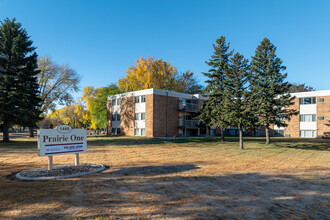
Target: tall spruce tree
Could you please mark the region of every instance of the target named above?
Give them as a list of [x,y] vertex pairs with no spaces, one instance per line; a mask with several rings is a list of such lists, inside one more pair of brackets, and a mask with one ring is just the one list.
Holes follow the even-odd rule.
[[229,51],[229,43],[226,43],[225,37],[222,36],[216,40],[216,44],[213,44],[214,52],[210,60],[205,62],[211,67],[207,73],[202,73],[209,79],[204,82],[208,83],[205,89],[205,92],[209,98],[204,105],[197,118],[198,119],[202,120],[203,123],[209,125],[215,125],[220,128],[221,136],[221,141],[224,141],[224,130],[228,127],[228,123],[223,116],[222,112],[223,106],[223,100],[225,72],[228,68],[229,57],[233,54],[233,51]]
[[265,127],[266,137],[266,144],[270,144],[270,125],[275,125],[283,127],[287,126],[284,120],[290,120],[291,116],[298,113],[294,110],[290,110],[285,108],[294,103],[291,101],[295,98],[289,95],[290,88],[290,84],[285,81],[287,74],[282,73],[286,68],[282,63],[281,59],[276,56],[276,47],[266,38],[264,38],[256,49],[255,54],[252,58],[251,65],[250,89],[252,97],[251,106],[258,117],[258,125]]
[[249,67],[248,60],[244,58],[242,54],[236,53],[232,57],[228,66],[228,69],[225,73],[224,86],[223,107],[222,112],[224,120],[228,122],[230,126],[234,126],[238,128],[239,132],[240,142],[240,149],[244,149],[243,144],[243,128],[251,127],[253,123],[253,117],[250,110],[249,105],[250,99],[250,95],[247,84],[249,75]]
[[32,42],[25,29],[22,28],[20,23],[16,22],[16,18],[11,20],[7,18],[1,23],[0,30],[0,113],[3,120],[3,142],[9,142],[9,126],[12,124],[19,124],[25,126],[29,126],[34,125],[39,118],[40,113],[38,109],[40,101],[38,97],[39,91],[39,87],[37,81],[37,55],[34,51],[35,47],[32,46]]

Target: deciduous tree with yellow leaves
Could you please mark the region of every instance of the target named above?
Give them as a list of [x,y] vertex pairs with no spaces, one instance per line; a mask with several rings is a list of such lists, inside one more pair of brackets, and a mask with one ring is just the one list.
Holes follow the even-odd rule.
[[97,92],[98,89],[96,89],[92,86],[86,86],[85,88],[84,86],[83,93],[81,99],[83,105],[86,110],[85,114],[85,118],[90,122],[90,128],[93,129],[98,129],[98,127],[93,119],[91,110],[93,102],[96,96]]
[[93,129],[106,128],[106,119],[107,111],[106,107],[107,99],[108,96],[116,94],[121,93],[121,92],[115,84],[110,84],[109,86],[105,87],[95,88],[91,86],[88,86],[83,89],[83,94],[81,98],[82,103],[86,110],[85,112],[86,116],[85,118],[90,121],[90,128]]
[[76,128],[87,127],[90,123],[90,122],[86,116],[86,111],[82,105],[83,104],[77,103],[75,103],[71,105],[68,105],[60,109],[56,110],[49,114],[40,122],[39,123],[39,127],[44,128],[54,128],[59,125],[64,124],[70,125],[71,127]]
[[164,61],[161,59],[156,59],[153,57],[149,57],[145,58],[141,57],[138,61],[137,59],[135,66],[131,65],[126,72],[126,76],[118,80],[118,86],[121,91],[126,92],[153,88],[157,89],[161,89],[192,94],[197,93],[202,93],[203,88],[197,81],[192,71],[187,71],[182,73],[178,73],[177,68],[171,65],[168,61]]
[[152,88],[170,90],[177,90],[178,86],[177,78],[178,74],[177,69],[168,62],[161,59],[154,59],[154,57],[149,57],[145,58],[141,57],[138,61],[137,59],[135,66],[131,66],[127,69],[125,77],[121,78],[118,82],[118,86],[121,91],[126,92],[147,89]]

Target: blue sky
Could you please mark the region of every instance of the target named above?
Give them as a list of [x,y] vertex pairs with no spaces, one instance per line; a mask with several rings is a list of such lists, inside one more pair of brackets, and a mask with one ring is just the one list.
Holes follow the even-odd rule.
[[193,71],[202,83],[206,78],[200,73],[207,71],[208,67],[204,62],[211,57],[213,50],[212,45],[219,36],[223,35],[231,44],[231,48],[250,59],[261,40],[266,36],[277,48],[277,54],[282,60],[287,69],[289,82],[306,83],[320,91],[330,89],[330,0],[252,1],[205,1],[182,0],[170,1],[130,1],[54,0],[0,0],[0,19],[15,17],[25,28],[33,41],[39,55],[49,55],[58,63],[67,63],[81,75],[81,89],[86,86],[102,87],[115,82],[125,75],[126,69],[140,57],[154,56],[168,61],[181,72],[188,70]]

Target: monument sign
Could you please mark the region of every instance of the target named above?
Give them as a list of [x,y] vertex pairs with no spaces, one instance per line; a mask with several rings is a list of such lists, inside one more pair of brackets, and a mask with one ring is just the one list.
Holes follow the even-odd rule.
[[61,125],[53,129],[42,129],[38,130],[38,156],[49,156],[49,169],[52,169],[52,156],[59,155],[76,153],[76,165],[79,165],[79,153],[87,152],[87,146],[86,129],[73,129],[67,125]]

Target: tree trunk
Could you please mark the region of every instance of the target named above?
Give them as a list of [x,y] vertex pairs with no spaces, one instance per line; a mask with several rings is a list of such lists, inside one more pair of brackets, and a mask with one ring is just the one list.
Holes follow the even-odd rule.
[[240,145],[240,149],[243,150],[244,149],[243,144],[243,131],[241,127],[239,129],[239,133]]
[[268,124],[265,128],[266,138],[266,144],[270,144],[270,139],[269,132],[269,128]]
[[221,142],[224,142],[225,140],[224,136],[224,132],[223,129],[220,129],[220,138]]
[[34,131],[33,127],[29,127],[29,129],[30,137],[34,137]]
[[3,142],[9,142],[9,121],[5,118],[7,117],[4,117],[3,126]]

